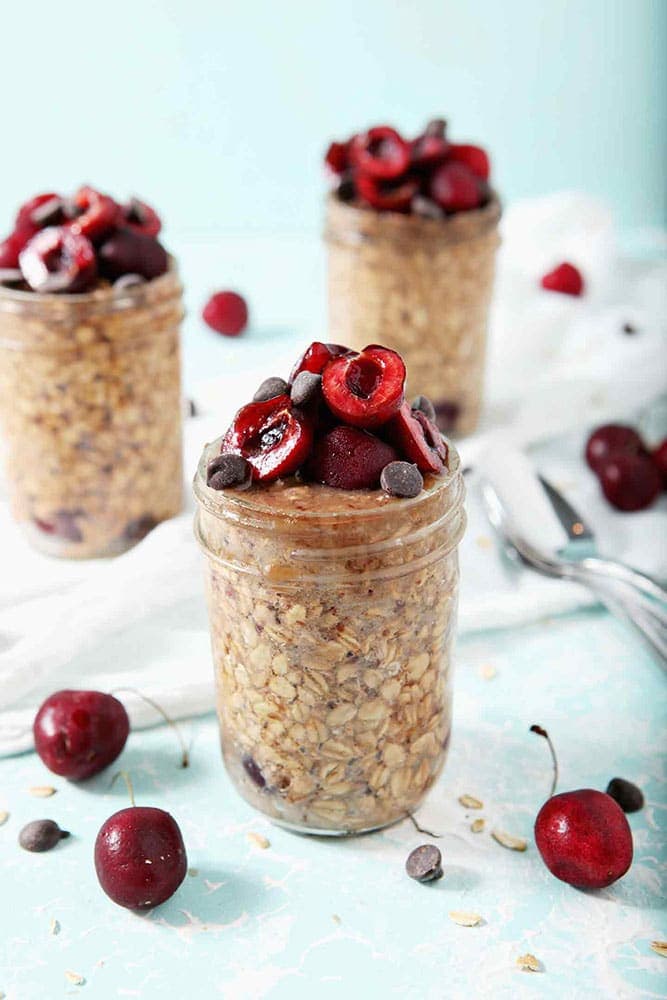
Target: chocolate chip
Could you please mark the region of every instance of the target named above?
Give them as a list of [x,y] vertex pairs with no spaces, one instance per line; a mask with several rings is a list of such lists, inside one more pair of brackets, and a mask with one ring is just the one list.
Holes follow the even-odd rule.
[[322,375],[306,371],[302,371],[296,377],[292,386],[290,395],[293,403],[297,406],[303,406],[312,400],[319,393],[322,380]]
[[23,276],[20,269],[8,268],[2,268],[0,271],[0,285],[9,287],[23,283]]
[[620,805],[624,812],[629,813],[635,812],[641,810],[644,805],[644,796],[640,788],[633,783],[621,778],[614,778],[609,783],[605,792],[609,795]]
[[403,461],[394,461],[385,466],[381,473],[380,482],[385,492],[392,496],[404,498],[411,498],[417,496],[423,488],[423,478],[416,465]]
[[253,402],[264,402],[289,392],[289,388],[287,383],[284,379],[277,377],[269,377],[263,381],[253,396]]
[[51,850],[62,839],[69,837],[70,833],[61,829],[54,821],[46,819],[33,821],[24,826],[20,832],[18,840],[21,847],[30,852],[43,852]]
[[113,287],[114,291],[122,291],[146,283],[146,280],[141,274],[129,273],[123,275],[113,282]]
[[438,204],[422,195],[415,195],[411,202],[411,209],[412,213],[421,217],[438,220],[444,218],[444,213]]
[[133,541],[140,541],[151,531],[157,526],[158,522],[152,515],[147,514],[128,522],[124,530],[124,535],[126,539]]
[[628,322],[625,322],[622,327],[623,333],[627,335],[633,335],[638,332],[636,327],[632,324]]
[[356,186],[352,177],[343,175],[336,190],[337,197],[344,202],[348,202],[353,201],[356,196]]
[[56,196],[36,207],[30,214],[30,220],[36,227],[41,228],[48,226],[58,225],[62,223],[65,217],[64,202],[62,198]]
[[249,488],[251,481],[251,468],[247,461],[241,456],[233,454],[220,454],[210,462],[207,469],[207,484],[211,489],[220,490],[232,487],[240,489]]
[[447,124],[446,120],[442,118],[434,118],[428,122],[424,131],[425,136],[443,138],[445,137]]
[[245,755],[242,760],[243,767],[249,777],[258,788],[265,788],[266,784],[266,781],[259,767],[253,758],[249,755]]
[[434,845],[430,844],[424,844],[414,849],[409,855],[405,864],[405,869],[408,876],[421,883],[425,883],[437,880],[443,876],[441,851]]
[[419,395],[412,401],[411,408],[414,411],[422,412],[430,421],[435,422],[436,420],[436,414],[435,409],[430,399],[422,395]]
[[199,415],[199,411],[197,406],[194,400],[188,398],[187,402],[188,414],[189,417],[193,418]]

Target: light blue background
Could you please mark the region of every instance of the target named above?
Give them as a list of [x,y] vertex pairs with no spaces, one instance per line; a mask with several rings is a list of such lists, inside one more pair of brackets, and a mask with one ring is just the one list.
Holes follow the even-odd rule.
[[434,0],[392,4],[384,0],[216,2],[212,0],[119,0],[111,4],[65,3],[27,3],[5,10],[0,35],[0,80],[3,97],[3,124],[0,219],[9,218],[17,201],[36,190],[52,187],[67,189],[84,179],[118,194],[137,191],[160,207],[171,231],[300,230],[318,226],[322,188],[320,156],[328,138],[384,119],[415,132],[428,115],[448,115],[457,140],[478,140],[492,149],[497,183],[507,199],[575,186],[610,200],[625,227],[664,222],[666,197],[667,3],[663,0]]

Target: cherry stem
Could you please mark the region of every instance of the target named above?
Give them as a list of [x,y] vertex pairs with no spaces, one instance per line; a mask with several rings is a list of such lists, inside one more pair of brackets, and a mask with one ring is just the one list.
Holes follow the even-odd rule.
[[435,839],[441,839],[442,835],[433,832],[425,828],[421,827],[417,821],[412,813],[407,813],[406,816],[412,823],[415,828],[418,832],[431,837]]
[[114,775],[112,779],[109,787],[112,788],[118,778],[122,776],[126,784],[132,807],[136,807],[133,785],[131,778],[128,772],[124,770],[120,770]]
[[544,738],[547,742],[551,755],[553,767],[553,776],[550,797],[554,795],[556,790],[559,774],[558,763],[554,747],[548,732],[544,728],[536,724],[530,725],[530,731]]
[[177,724],[165,711],[158,703],[135,688],[129,687],[121,687],[113,690],[110,694],[115,694],[119,692],[126,692],[133,693],[156,710],[170,727],[175,731],[181,748],[181,768],[185,769],[189,767],[189,750],[186,745],[180,729]]

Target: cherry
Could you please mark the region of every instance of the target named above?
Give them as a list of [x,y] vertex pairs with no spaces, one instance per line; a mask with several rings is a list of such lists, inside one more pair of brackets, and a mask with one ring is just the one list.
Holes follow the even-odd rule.
[[552,270],[544,275],[541,280],[541,287],[546,290],[554,291],[576,297],[581,296],[584,290],[584,282],[580,271],[572,264],[567,262],[563,262]]
[[350,142],[350,160],[362,174],[381,180],[396,179],[406,172],[410,163],[410,146],[395,129],[387,126],[379,126],[370,129],[366,132],[355,136]]
[[402,358],[396,352],[377,345],[370,345],[358,354],[343,355],[333,359],[324,369],[322,379],[322,389],[325,400],[330,410],[338,419],[354,426],[369,428],[377,427],[387,422],[397,411],[403,402],[406,371]]
[[399,183],[381,182],[372,177],[361,174],[356,178],[356,190],[359,196],[372,207],[380,211],[391,211],[403,213],[409,212],[413,200],[418,194],[420,188],[416,179],[408,178]]
[[386,429],[387,437],[409,461],[417,465],[420,472],[438,474],[444,470],[448,457],[448,448],[437,427],[422,410],[412,410],[409,403],[405,401]]
[[202,317],[210,328],[226,336],[236,336],[244,331],[248,322],[248,307],[242,296],[232,291],[222,291],[212,295],[203,310]]
[[108,234],[122,222],[122,210],[115,200],[109,196],[101,193],[89,186],[83,186],[75,194],[71,203],[72,208],[77,214],[68,224],[72,232],[83,235],[94,242]]
[[132,198],[129,203],[123,206],[121,210],[123,226],[135,232],[152,237],[157,237],[161,230],[162,226],[161,220],[153,208],[144,202],[136,198]]
[[585,449],[585,458],[590,468],[598,474],[609,458],[614,457],[619,453],[636,455],[644,453],[644,444],[639,434],[630,426],[619,424],[607,424],[599,427],[592,432],[587,441]]
[[130,229],[121,229],[110,235],[101,245],[98,252],[100,270],[105,277],[114,280],[126,274],[139,275],[147,280],[151,280],[160,276],[168,271],[169,259],[166,250],[155,238]]
[[667,488],[667,437],[652,451],[652,459],[655,465],[662,477],[664,488]]
[[341,176],[349,166],[349,143],[332,142],[329,146],[325,155],[325,164],[335,176]]
[[31,230],[25,231],[15,231],[9,234],[0,244],[0,268],[5,269],[16,269],[19,265],[19,255],[32,235]]
[[104,822],[97,836],[94,851],[95,870],[102,889],[116,904],[130,909],[145,910],[163,903],[173,895],[183,881],[187,872],[187,855],[180,828],[173,817],[167,811],[153,807],[133,805],[115,813]]
[[448,213],[469,210],[479,207],[483,200],[483,192],[479,179],[465,164],[450,160],[438,167],[432,176],[430,186],[430,197]]
[[593,789],[582,789],[553,795],[539,811],[535,824],[535,839],[540,854],[549,871],[560,880],[579,888],[598,889],[611,885],[627,872],[632,862],[633,854],[632,834],[623,810],[610,795]]
[[431,169],[443,162],[448,156],[451,148],[449,142],[442,136],[424,133],[411,143],[411,166],[418,170]]
[[72,293],[84,291],[90,287],[96,278],[97,266],[94,248],[87,238],[64,227],[50,227],[40,231],[32,237],[21,252],[19,258],[20,267],[25,279],[33,290],[42,293]]
[[292,474],[307,460],[313,441],[313,429],[311,420],[301,411],[294,408],[288,395],[284,394],[268,400],[250,403],[240,409],[223,439],[220,453],[241,455],[253,469],[253,479],[266,483]]
[[54,773],[76,781],[90,777],[102,770],[118,757],[125,745],[129,732],[129,719],[123,704],[112,695],[97,691],[67,690],[57,691],[44,701],[38,711],[33,724],[35,749],[48,769]]
[[490,174],[490,163],[488,155],[485,150],[477,146],[468,144],[452,144],[449,148],[449,156],[451,161],[463,164],[479,178],[484,181],[488,181]]
[[533,725],[530,730],[546,739],[552,756],[553,778],[550,798],[541,807],[535,822],[535,838],[539,853],[550,872],[559,879],[578,888],[596,889],[606,887],[621,878],[629,869],[633,856],[632,834],[623,810],[610,795],[594,789],[584,789],[554,794],[558,775],[558,766],[555,752],[548,734],[541,726]]
[[645,509],[652,504],[662,490],[662,477],[658,469],[649,456],[639,454],[617,453],[611,455],[599,469],[600,482],[604,495],[613,506],[622,511],[629,512]]
[[17,213],[15,224],[15,231],[20,232],[27,232],[33,234],[43,225],[35,214],[42,206],[54,202],[58,202],[62,203],[59,195],[51,192],[37,195],[21,205]]
[[316,442],[313,453],[307,467],[309,477],[322,484],[343,489],[373,489],[378,487],[383,469],[392,462],[397,460],[398,456],[394,448],[373,435],[359,428],[339,425],[333,428]]
[[294,366],[289,378],[289,386],[293,384],[297,376],[303,372],[318,374],[322,373],[327,363],[337,356],[350,353],[349,349],[340,345],[317,342],[312,342]]

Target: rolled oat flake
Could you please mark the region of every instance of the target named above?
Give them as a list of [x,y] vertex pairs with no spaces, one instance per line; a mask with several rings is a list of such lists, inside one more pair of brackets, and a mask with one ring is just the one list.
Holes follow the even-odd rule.
[[303,371],[297,375],[291,389],[291,399],[295,406],[302,406],[311,401],[316,395],[319,392],[322,380],[322,376],[311,372]]
[[430,844],[424,844],[414,849],[409,855],[405,864],[406,874],[415,880],[422,883],[438,880],[443,876],[441,853],[437,846]]
[[61,829],[53,820],[46,819],[32,821],[24,826],[20,832],[18,840],[21,847],[30,852],[42,852],[49,851],[58,844],[60,840],[69,837],[70,833]]
[[281,395],[285,394],[290,390],[284,379],[277,377],[269,377],[262,382],[253,397],[253,402],[262,402],[267,401]]
[[385,492],[392,496],[406,498],[416,497],[424,487],[423,478],[416,465],[403,461],[394,461],[385,466],[381,474],[381,485]]
[[207,470],[207,484],[211,489],[220,490],[233,487],[240,489],[249,488],[251,481],[251,470],[249,464],[242,456],[231,454],[217,455],[209,464]]

